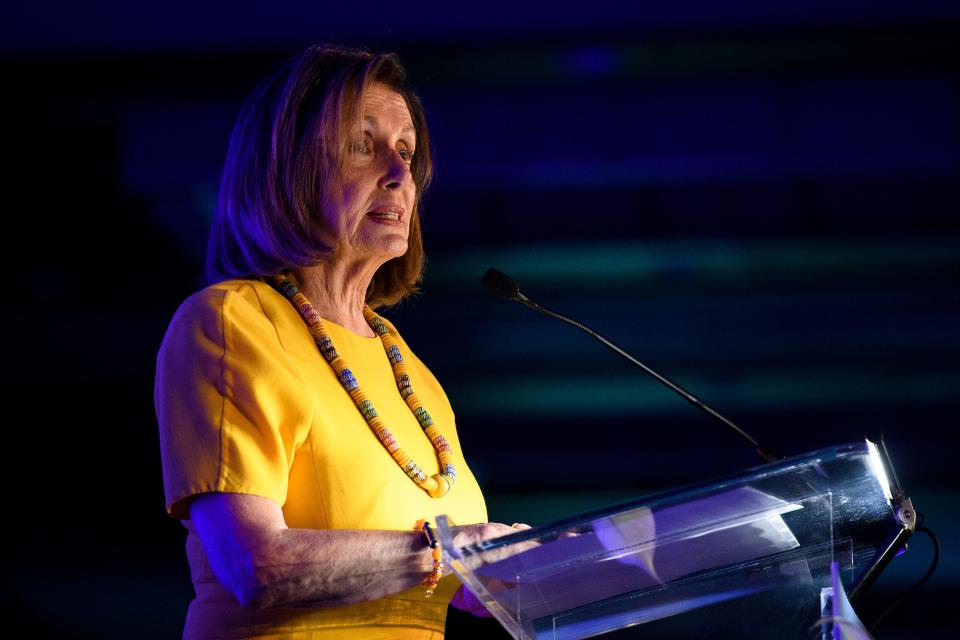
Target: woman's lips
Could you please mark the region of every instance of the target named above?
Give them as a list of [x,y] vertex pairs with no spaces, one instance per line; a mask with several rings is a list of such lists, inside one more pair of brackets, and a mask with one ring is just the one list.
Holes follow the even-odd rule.
[[401,205],[391,204],[381,204],[375,206],[367,215],[375,221],[379,223],[395,225],[404,225],[404,216],[405,210]]
[[399,212],[393,211],[371,211],[366,215],[374,221],[378,223],[391,225],[402,226],[404,223]]

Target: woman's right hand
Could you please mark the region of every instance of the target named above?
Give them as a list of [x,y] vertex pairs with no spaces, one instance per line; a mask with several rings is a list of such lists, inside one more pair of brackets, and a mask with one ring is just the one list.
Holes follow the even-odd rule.
[[[481,523],[469,525],[457,526],[452,527],[454,547],[459,548],[475,545],[485,541],[501,537],[531,528],[530,526],[522,523],[516,523],[509,525],[498,523]],[[486,562],[495,562],[537,546],[537,542],[528,541],[523,543],[500,549],[493,557],[485,557]]]
[[[482,523],[452,527],[453,534],[453,542],[456,547],[463,547],[479,543],[488,540],[497,538],[517,532],[518,528],[500,523],[491,522],[489,523]],[[522,528],[529,528],[525,524]]]
[[[453,543],[458,548],[497,538],[531,528],[530,526],[522,523],[515,523],[510,526],[499,523],[481,523],[481,524],[461,526],[452,528],[454,534]],[[478,617],[492,617],[492,614],[488,611],[479,598],[462,585],[451,602],[452,606]],[[537,545],[533,540],[507,547],[485,557],[486,562],[495,562],[524,551]]]

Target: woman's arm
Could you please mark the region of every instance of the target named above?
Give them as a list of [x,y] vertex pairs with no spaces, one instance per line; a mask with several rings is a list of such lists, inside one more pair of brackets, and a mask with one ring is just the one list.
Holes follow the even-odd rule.
[[[432,558],[421,533],[413,531],[292,529],[287,527],[280,506],[268,498],[246,494],[211,493],[198,496],[191,501],[190,512],[193,528],[200,538],[215,575],[243,606],[253,608],[282,607],[332,607],[375,599],[409,589],[422,582],[432,569]],[[489,523],[455,527],[455,538],[460,546],[508,534],[516,530],[503,524]]]

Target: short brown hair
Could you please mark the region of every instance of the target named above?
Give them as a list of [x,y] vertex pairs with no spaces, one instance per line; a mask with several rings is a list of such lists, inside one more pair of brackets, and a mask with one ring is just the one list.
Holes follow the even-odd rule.
[[347,151],[352,130],[360,119],[364,91],[374,82],[384,83],[404,97],[416,130],[417,144],[411,167],[417,194],[410,221],[407,253],[388,261],[376,272],[366,294],[366,302],[374,307],[394,304],[417,291],[425,261],[418,208],[432,176],[429,135],[421,102],[406,83],[406,72],[395,54],[374,54],[364,50],[314,44],[257,87],[242,109],[231,137],[208,247],[206,275],[209,284],[227,278],[258,278],[317,263],[329,251],[320,222],[320,208]]

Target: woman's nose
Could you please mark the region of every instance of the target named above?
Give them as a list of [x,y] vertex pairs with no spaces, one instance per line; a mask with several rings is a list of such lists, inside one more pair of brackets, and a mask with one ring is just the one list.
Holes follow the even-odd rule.
[[405,181],[412,180],[412,177],[408,165],[398,152],[394,151],[390,151],[385,159],[382,174],[378,182],[379,187],[385,189],[398,189],[404,185]]

